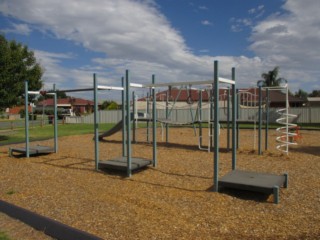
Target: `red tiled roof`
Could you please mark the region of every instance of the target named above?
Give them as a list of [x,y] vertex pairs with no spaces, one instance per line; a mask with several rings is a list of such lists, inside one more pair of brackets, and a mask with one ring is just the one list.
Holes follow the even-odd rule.
[[[61,99],[57,99],[57,104],[71,104],[77,106],[81,106],[94,105],[94,103],[93,101],[79,98],[65,98]],[[38,103],[37,105],[42,106],[50,106],[54,105],[53,100],[54,99],[47,99],[43,101]]]
[[[173,88],[171,91],[169,101],[186,101],[190,95],[193,101],[199,101],[199,90],[192,89],[190,90],[182,89],[178,98],[179,93],[179,89]],[[241,94],[242,101],[255,101],[259,101],[258,88],[251,88],[249,89],[239,89],[239,91],[244,91],[249,92],[253,95],[249,96],[245,96],[245,94]],[[278,90],[269,91],[270,101],[273,102],[282,103],[286,101],[286,94]],[[166,95],[168,91],[167,90],[156,93],[156,101],[166,101]],[[227,100],[227,89],[219,89],[219,101]],[[300,102],[304,102],[304,100],[293,96],[289,96],[289,102],[293,103],[294,102],[298,103]],[[203,101],[208,101],[208,92],[203,90],[202,95]],[[262,91],[262,98],[264,102],[266,95],[266,91]],[[142,98],[137,101],[146,101],[146,98]],[[230,92],[231,95],[231,89]]]
[[[9,109],[9,114],[15,115],[13,114],[19,114],[20,111],[25,109],[25,106],[17,106]],[[28,111],[30,112],[32,111],[32,107],[30,106],[28,106]]]
[[[190,96],[193,101],[199,101],[199,90],[191,89],[186,89],[180,90],[176,88],[172,88],[174,89],[171,89],[169,101],[186,101]],[[159,101],[164,101],[166,100],[166,96],[169,91],[165,90],[166,91],[158,92],[156,95],[156,100]],[[219,89],[219,99],[222,100],[226,100],[227,96],[227,90],[225,89]],[[207,91],[202,91],[202,100],[204,101],[208,101],[209,96]],[[147,98],[142,98],[137,101],[145,101],[146,99]],[[179,93],[179,91],[180,92],[180,96]]]
[[[280,90],[269,90],[269,97],[271,102],[286,102],[286,94]],[[289,95],[288,98],[289,102],[304,102],[306,101],[300,98]],[[249,88],[251,89],[241,89],[256,95],[257,97],[257,102],[259,94],[258,89],[254,88]],[[267,91],[263,90],[262,92],[262,96],[263,102],[267,95]]]

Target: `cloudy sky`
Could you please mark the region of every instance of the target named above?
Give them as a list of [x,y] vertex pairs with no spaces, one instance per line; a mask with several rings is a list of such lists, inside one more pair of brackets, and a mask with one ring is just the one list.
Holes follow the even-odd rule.
[[[0,0],[0,31],[8,39],[14,39],[27,45],[34,51],[38,60],[46,71],[43,77],[45,88],[50,88],[54,82],[58,89],[65,89],[92,86],[92,73],[97,73],[100,84],[119,86],[126,68],[130,70],[132,82],[147,83],[151,82],[151,75],[155,73],[157,82],[211,80],[213,73],[213,60],[219,60],[220,76],[230,78],[231,68],[236,67],[237,81],[238,87],[253,87],[261,77],[261,73],[271,70],[276,66],[280,66],[280,76],[288,80],[290,89],[294,92],[301,88],[309,93],[314,89],[320,89],[320,19],[319,14],[320,0],[279,0],[275,1],[263,0],[250,1],[228,0],[79,0]],[[110,96],[117,98],[116,94]]]

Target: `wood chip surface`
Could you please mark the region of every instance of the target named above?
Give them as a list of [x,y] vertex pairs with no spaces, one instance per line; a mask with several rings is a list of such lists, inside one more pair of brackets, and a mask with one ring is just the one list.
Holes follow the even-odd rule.
[[[278,174],[289,173],[289,187],[280,189],[280,204],[274,204],[272,196],[242,191],[225,190],[221,193],[212,192],[213,180],[213,152],[198,150],[198,139],[191,128],[171,128],[168,145],[162,140],[160,131],[157,132],[158,142],[157,154],[158,164],[157,168],[150,167],[136,173],[130,178],[114,173],[98,172],[94,170],[94,148],[93,135],[70,136],[59,138],[59,153],[28,158],[16,158],[8,157],[8,146],[0,147],[0,199],[54,219],[63,223],[106,239],[320,239],[320,131],[301,131],[302,138],[298,140],[298,145],[290,147],[289,156],[276,150],[276,133],[273,129],[269,133],[269,150],[265,152],[263,140],[263,155],[257,155],[257,144],[253,142],[257,134],[252,130],[241,130],[237,155],[237,169]],[[99,144],[100,159],[104,160],[122,155],[121,133],[117,133]],[[132,156],[152,159],[152,144],[146,142],[146,129],[137,129],[137,144],[132,144]],[[231,152],[227,152],[226,129],[222,129],[220,134],[219,173],[220,177],[231,171]],[[52,139],[42,142],[34,142],[30,144],[53,145]]]

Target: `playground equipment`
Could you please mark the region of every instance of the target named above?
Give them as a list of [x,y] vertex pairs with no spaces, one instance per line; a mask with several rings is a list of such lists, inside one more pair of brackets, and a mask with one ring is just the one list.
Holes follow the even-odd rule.
[[[95,169],[114,169],[126,171],[128,178],[132,175],[133,170],[145,167],[152,163],[153,167],[157,167],[157,146],[156,125],[157,121],[155,89],[158,88],[186,85],[212,85],[213,96],[219,96],[219,83],[227,84],[231,85],[232,107],[232,170],[224,176],[219,179],[219,116],[219,97],[215,97],[213,103],[213,140],[214,144],[213,159],[214,164],[213,173],[213,191],[219,192],[220,188],[232,188],[273,194],[275,203],[279,203],[279,187],[288,187],[288,174],[278,175],[237,170],[236,151],[236,141],[237,105],[235,73],[235,68],[232,68],[232,80],[219,77],[218,70],[218,61],[214,61],[214,80],[191,82],[155,83],[155,75],[152,75],[152,84],[138,84],[130,83],[129,75],[129,71],[126,69],[125,79],[125,83],[122,77],[122,87],[101,86],[97,84],[96,75],[94,74],[93,84],[94,88],[65,90],[59,90],[65,92],[94,91],[94,129],[95,151]],[[124,107],[122,111],[122,136],[122,156],[112,159],[101,161],[99,157],[99,135],[98,98],[97,100],[98,90],[118,90],[122,92],[122,102]],[[153,156],[152,160],[141,158],[133,158],[131,150],[131,120],[130,97],[130,87],[147,88],[151,89],[152,93],[152,116]],[[261,104],[259,104],[259,129],[261,132]],[[261,103],[261,93],[258,101]]]
[[[237,92],[238,104],[238,108],[239,106],[238,113],[238,123],[242,122],[243,123],[248,123],[253,124],[253,150],[257,149],[256,148],[256,144],[257,134],[256,135],[257,130],[256,125],[257,127],[257,122],[256,111],[257,111],[259,107],[257,104],[258,96],[256,93],[256,88],[254,88],[254,92],[253,93],[247,90],[240,90]],[[239,116],[239,108],[240,109],[245,109],[247,113],[246,119],[250,119],[245,121],[240,120],[243,116]],[[237,147],[239,147],[239,128],[237,125],[237,137],[238,135],[237,142]]]
[[[289,145],[297,145],[297,143],[290,140],[297,137],[297,131],[292,131],[293,129],[296,130],[297,126],[296,124],[290,122],[289,120],[298,116],[290,113],[289,115],[289,101],[288,86],[287,82],[286,82],[279,86],[273,87],[262,87],[262,81],[258,81],[259,93],[259,121],[258,154],[261,155],[262,153],[261,145],[262,121],[262,90],[266,90],[267,96],[267,101],[269,101],[269,91],[285,91],[286,101],[285,107],[276,111],[281,116],[275,121],[283,126],[277,128],[276,131],[280,134],[275,138],[278,143],[276,147],[279,151],[285,152],[288,156],[289,152]],[[268,135],[269,113],[269,104],[266,104],[266,113],[265,136],[265,149],[268,150]]]
[[[13,156],[14,152],[18,153],[23,154],[28,158],[32,155],[55,153],[58,151],[57,130],[57,98],[56,93],[48,93],[40,91],[29,91],[28,86],[28,81],[25,81],[25,135],[25,147],[17,147],[9,148],[9,156]],[[33,146],[31,147],[29,143],[29,122],[28,95],[42,95],[44,94],[53,95],[54,97],[54,120],[53,118],[54,126],[54,146],[53,148],[48,146],[39,146],[41,145]],[[53,87],[55,90],[55,85]]]
[[[274,195],[274,202],[279,203],[279,187],[287,187],[288,183],[288,174],[278,175],[245,171],[236,169],[236,102],[235,73],[234,67],[232,70],[232,80],[218,77],[218,62],[214,61],[214,79],[209,81],[187,82],[164,83],[144,85],[140,83],[139,87],[147,87],[152,88],[154,95],[154,89],[159,87],[178,86],[189,84],[196,85],[204,85],[213,84],[213,96],[219,96],[219,82],[231,85],[232,91],[232,171],[219,179],[219,105],[219,97],[214,97],[214,120],[213,118],[214,133],[213,137],[214,143],[213,159],[214,163],[214,168],[213,191],[218,192],[220,188],[232,188],[266,193]],[[153,94],[153,116],[152,118],[154,125],[156,121],[155,104],[155,97]],[[154,148],[154,154],[156,154],[156,148]],[[135,84],[136,87],[139,84]],[[131,129],[127,129],[128,132]],[[153,129],[155,132],[155,127]]]
[[[228,81],[232,86],[232,155],[232,171],[228,173],[219,180],[219,144],[218,131],[219,111],[218,98],[215,98],[214,119],[214,129],[215,127],[214,139],[214,191],[217,192],[219,191],[219,187],[223,187],[253,191],[266,193],[274,195],[274,202],[277,203],[279,202],[279,187],[288,187],[288,175],[286,174],[280,176],[272,174],[252,172],[240,170],[236,170],[236,106],[235,73],[235,67],[232,70],[232,81]],[[214,95],[218,97],[219,82],[221,81],[218,76],[218,63],[219,62],[215,61],[214,66]]]
[[[143,168],[153,163],[154,168],[156,165],[156,136],[155,107],[153,110],[153,159],[151,160],[143,158],[132,157],[131,142],[131,121],[132,115],[130,109],[130,86],[135,86],[134,84],[130,85],[129,73],[126,69],[125,82],[122,77],[122,87],[116,88],[112,88],[114,90],[122,90],[122,105],[126,107],[122,107],[122,156],[111,159],[105,160],[99,160],[99,150],[98,111],[98,100],[97,98],[98,90],[103,89],[111,90],[110,87],[106,87],[98,86],[97,83],[96,77],[94,74],[94,112],[95,152],[95,156],[96,170],[101,169],[126,171],[129,178],[132,174],[132,171]],[[155,77],[153,74],[152,79],[154,83]],[[153,96],[155,96],[154,88],[152,91]],[[155,98],[154,100],[154,107],[155,105]],[[119,125],[120,128],[120,122]]]

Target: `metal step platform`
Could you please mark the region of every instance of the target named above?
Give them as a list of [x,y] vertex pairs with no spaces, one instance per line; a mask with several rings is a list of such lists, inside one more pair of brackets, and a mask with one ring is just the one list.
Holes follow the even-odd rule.
[[[46,154],[53,153],[55,152],[54,148],[48,146],[44,146],[36,145],[38,146],[33,146],[29,147],[29,153],[30,157],[32,155]],[[14,156],[13,154],[14,152],[19,153],[26,156],[26,151],[27,153],[26,147],[15,147],[13,148],[9,148],[9,156]]]
[[[127,157],[119,157],[117,158],[112,159],[108,160],[100,161],[99,162],[98,168],[102,170],[113,170],[122,171],[126,172],[128,164],[127,163]],[[147,166],[152,164],[152,160],[150,160],[142,158],[136,158],[132,157],[131,160],[131,170],[133,171],[141,169],[147,167]]]
[[269,194],[274,194],[274,203],[279,203],[279,188],[282,187],[288,188],[288,174],[281,175],[277,175],[265,173],[252,172],[248,171],[237,170],[233,170],[224,176],[219,180],[219,188],[226,188],[239,189],[248,191],[264,193]]

